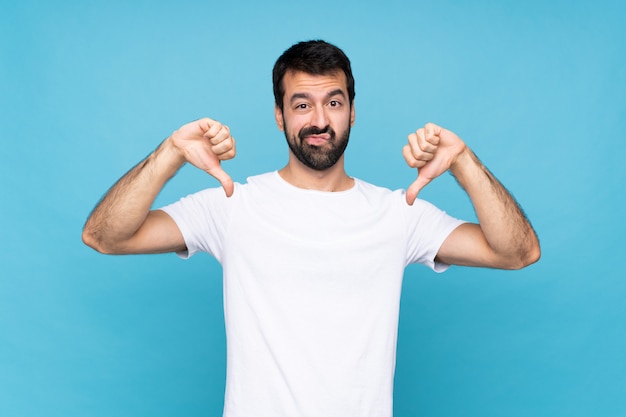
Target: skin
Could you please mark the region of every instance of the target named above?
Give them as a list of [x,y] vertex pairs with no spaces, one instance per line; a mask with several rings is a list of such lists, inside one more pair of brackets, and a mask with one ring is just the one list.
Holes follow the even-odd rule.
[[519,269],[537,261],[540,256],[540,248],[537,236],[518,204],[506,189],[487,169],[457,135],[437,125],[430,123],[408,136],[408,144],[403,147],[403,155],[408,165],[418,169],[418,175],[415,181],[408,187],[406,195],[407,203],[412,204],[421,190],[435,178],[449,170],[462,188],[466,191],[471,200],[479,220],[478,224],[463,224],[453,231],[443,243],[437,255],[437,260],[450,264],[508,269]]
[[[89,217],[83,232],[83,242],[103,253],[155,253],[185,250],[185,245],[181,233],[171,218],[162,211],[149,211],[152,203],[166,182],[187,162],[217,178],[228,196],[232,195],[234,187],[231,179],[221,167],[221,161],[233,158],[235,154],[235,142],[227,127],[212,119],[202,119],[183,126],[163,142],[151,155],[130,171],[111,188]],[[464,142],[455,133],[430,123],[408,136],[408,142],[403,149],[403,156],[410,167],[418,169],[417,179],[406,189],[407,204],[413,204],[420,191],[435,178],[447,171],[452,173],[473,202],[479,224],[462,224],[451,233],[440,248],[437,260],[450,264],[508,269],[518,269],[537,261],[541,254],[536,234],[513,197],[483,165]],[[354,125],[355,107],[349,103],[345,76],[342,71],[324,75],[313,75],[300,72],[288,72],[283,79],[285,90],[283,110],[275,106],[275,118],[278,127],[293,146],[313,146],[316,152],[327,152]],[[333,166],[317,170],[300,161],[290,148],[288,164],[278,172],[282,178],[296,187],[330,192],[347,190],[354,185],[354,180],[345,173],[343,153]],[[310,135],[300,138],[299,132],[310,127],[322,129],[328,126],[337,134],[333,144],[328,133]]]
[[215,177],[221,184],[227,196],[231,196],[235,188],[230,176],[221,168],[221,161],[233,158],[235,154],[235,139],[231,136],[229,128],[216,121],[206,118],[182,126],[163,142],[154,152],[123,176],[107,193],[94,209],[85,225],[82,237],[85,244],[102,253],[110,254],[157,253],[180,251],[186,248],[182,235],[174,221],[165,213],[159,210],[150,211],[150,207],[167,181],[187,162]]
[[[321,128],[329,126],[337,133],[337,139],[346,131],[353,126],[355,119],[355,109],[349,104],[345,75],[342,71],[323,76],[317,76],[299,72],[287,72],[283,80],[285,90],[283,111],[276,105],[274,110],[276,122],[279,129],[285,133],[288,141],[299,142],[298,131],[311,126]],[[343,154],[333,166],[322,171],[313,169],[302,163],[290,149],[288,164],[278,172],[284,180],[297,187],[325,191],[341,191],[351,188],[355,182],[345,172]],[[332,146],[329,142],[328,134],[310,136],[304,141],[323,149],[328,149]]]

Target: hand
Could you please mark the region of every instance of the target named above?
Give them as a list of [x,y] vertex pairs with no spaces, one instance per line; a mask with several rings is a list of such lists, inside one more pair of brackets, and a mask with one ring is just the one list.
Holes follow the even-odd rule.
[[411,133],[408,137],[408,144],[403,147],[403,155],[407,163],[410,167],[419,169],[417,178],[408,188],[406,194],[407,204],[412,205],[420,191],[434,179],[442,174],[449,169],[453,165],[457,158],[466,148],[465,143],[454,133],[429,122],[424,128],[418,129],[415,133]]
[[234,185],[232,179],[221,167],[221,161],[231,159],[235,156],[235,140],[231,135],[228,127],[217,121],[208,118],[204,118],[185,125],[173,133],[170,138],[172,144],[182,158],[187,162],[215,177],[220,183],[229,197],[234,193]]

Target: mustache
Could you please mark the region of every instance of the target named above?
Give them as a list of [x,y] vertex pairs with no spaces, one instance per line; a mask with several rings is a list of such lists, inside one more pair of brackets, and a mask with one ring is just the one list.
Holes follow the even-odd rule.
[[335,135],[334,130],[328,124],[325,128],[320,128],[316,126],[312,126],[306,127],[300,130],[298,136],[300,140],[304,140],[307,136],[324,134],[329,133],[332,139]]

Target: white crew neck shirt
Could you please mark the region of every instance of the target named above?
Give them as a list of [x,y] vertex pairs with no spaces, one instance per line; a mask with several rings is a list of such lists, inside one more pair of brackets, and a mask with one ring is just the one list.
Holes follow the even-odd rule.
[[411,263],[421,263],[437,271],[444,271],[447,266],[433,262],[437,251],[449,233],[462,223],[419,198],[412,207],[406,203],[403,190],[392,191],[355,179],[354,187],[342,192],[326,192],[301,189],[288,184],[276,171],[249,178],[245,184],[236,184],[233,196],[227,199],[221,188],[203,190],[162,209],[176,221],[186,242],[187,252],[178,254],[185,258],[203,250],[213,255],[223,265],[224,301],[227,341],[227,374],[224,417],[388,417],[392,415],[393,382],[400,296],[404,268]]

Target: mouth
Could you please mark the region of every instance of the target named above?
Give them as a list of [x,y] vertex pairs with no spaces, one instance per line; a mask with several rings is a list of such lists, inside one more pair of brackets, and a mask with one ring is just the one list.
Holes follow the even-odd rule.
[[318,147],[330,142],[334,139],[334,132],[330,126],[328,126],[321,128],[314,126],[310,126],[302,129],[299,133],[300,138],[302,142],[312,146]]
[[331,135],[327,134],[322,134],[320,135],[309,135],[304,137],[304,140],[309,144],[315,146],[320,146],[330,141],[331,137]]

